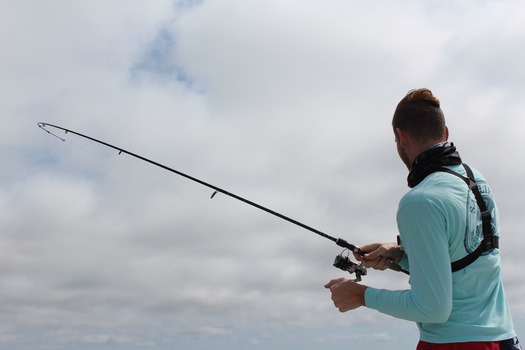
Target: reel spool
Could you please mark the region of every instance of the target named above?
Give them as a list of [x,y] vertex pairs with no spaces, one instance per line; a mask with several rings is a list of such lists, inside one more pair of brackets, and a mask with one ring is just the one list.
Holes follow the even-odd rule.
[[[361,263],[359,264],[353,261],[349,257],[349,251],[345,249],[342,253],[336,256],[334,261],[333,266],[345,271],[349,272],[350,274],[355,273],[356,277],[354,281],[357,282],[361,281],[361,277],[367,274],[366,267]],[[346,255],[343,254],[346,252]]]

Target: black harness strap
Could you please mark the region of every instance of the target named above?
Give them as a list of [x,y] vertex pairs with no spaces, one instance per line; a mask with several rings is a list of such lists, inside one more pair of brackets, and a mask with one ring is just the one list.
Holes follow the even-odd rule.
[[480,208],[482,221],[483,239],[478,248],[463,258],[451,263],[452,272],[454,272],[462,269],[474,262],[482,253],[487,252],[499,247],[499,237],[495,236],[492,230],[491,222],[492,218],[490,213],[487,209],[474,177],[471,169],[467,164],[462,164],[467,173],[467,178],[443,166],[435,170],[449,173],[462,179],[467,184],[474,194],[476,199],[477,204]]

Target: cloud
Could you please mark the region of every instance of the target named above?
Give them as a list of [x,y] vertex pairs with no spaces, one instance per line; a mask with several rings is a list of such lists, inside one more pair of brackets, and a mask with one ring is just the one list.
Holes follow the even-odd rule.
[[[395,105],[410,88],[428,86],[440,97],[452,135],[464,159],[484,172],[496,194],[502,218],[504,277],[518,332],[523,328],[522,280],[519,255],[523,247],[521,197],[516,187],[525,171],[519,161],[523,149],[519,141],[525,126],[520,116],[522,111],[523,5],[518,1],[469,1],[456,4],[402,2],[375,4],[340,1],[328,3],[317,1],[159,1],[151,3],[112,0],[97,7],[88,2],[55,1],[43,3],[20,1],[0,8],[0,24],[1,126],[0,154],[4,162],[0,175],[1,288],[0,339],[2,346],[18,349],[42,346],[76,348],[222,348],[329,347],[343,339],[351,343],[357,337],[380,349],[386,340],[403,347],[412,346],[417,338],[415,326],[364,310],[339,315],[322,284],[343,274],[330,265],[341,249],[325,239],[219,193],[210,201],[212,190],[112,150],[64,133],[66,143],[48,136],[35,126],[39,120],[57,124],[106,141],[238,194],[334,236],[359,244],[394,239],[396,203],[405,191],[406,170],[398,159],[389,122]],[[370,271],[364,282],[382,288],[408,288],[407,279],[397,273]]]

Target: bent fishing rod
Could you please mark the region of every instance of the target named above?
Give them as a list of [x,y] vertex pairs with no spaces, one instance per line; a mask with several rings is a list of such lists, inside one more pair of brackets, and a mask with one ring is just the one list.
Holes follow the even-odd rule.
[[[124,149],[75,131],[59,126],[43,122],[36,123],[42,130],[64,142],[67,141],[47,128],[52,128],[63,131],[66,134],[70,133],[118,151],[119,155],[123,153],[178,175],[207,187],[214,191],[209,199],[214,199],[216,194],[220,193],[245,203],[256,208],[266,212],[330,240],[334,242],[339,246],[346,249],[335,258],[333,265],[340,269],[356,275],[356,281],[360,281],[362,275],[366,275],[367,271],[363,263],[356,263],[350,259],[347,250],[362,256],[367,253],[357,246],[350,243],[343,239],[333,237],[321,231],[289,217],[261,205],[238,195],[209,183],[162,164],[137,154]],[[389,268],[396,271],[404,271],[400,266],[392,262],[389,264]]]

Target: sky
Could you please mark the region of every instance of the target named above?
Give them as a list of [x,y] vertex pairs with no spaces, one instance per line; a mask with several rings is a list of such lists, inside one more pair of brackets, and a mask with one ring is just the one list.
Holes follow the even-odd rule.
[[[327,239],[221,194],[211,199],[212,190],[159,168],[72,135],[60,133],[65,143],[39,129],[37,122],[55,124],[94,137],[194,176],[356,245],[393,241],[397,235],[395,217],[399,199],[406,191],[407,170],[398,157],[390,124],[395,105],[412,88],[428,87],[440,100],[451,136],[464,161],[482,172],[492,186],[500,209],[502,276],[518,336],[525,334],[523,199],[525,111],[525,3],[519,0],[399,1],[243,0],[135,0],[77,1],[0,0],[0,349],[230,349],[354,349],[415,348],[419,335],[414,323],[393,318],[365,308],[340,314],[323,285],[333,278],[351,276],[331,265],[342,249]],[[377,288],[408,289],[408,277],[397,272],[369,270],[362,283]]]

